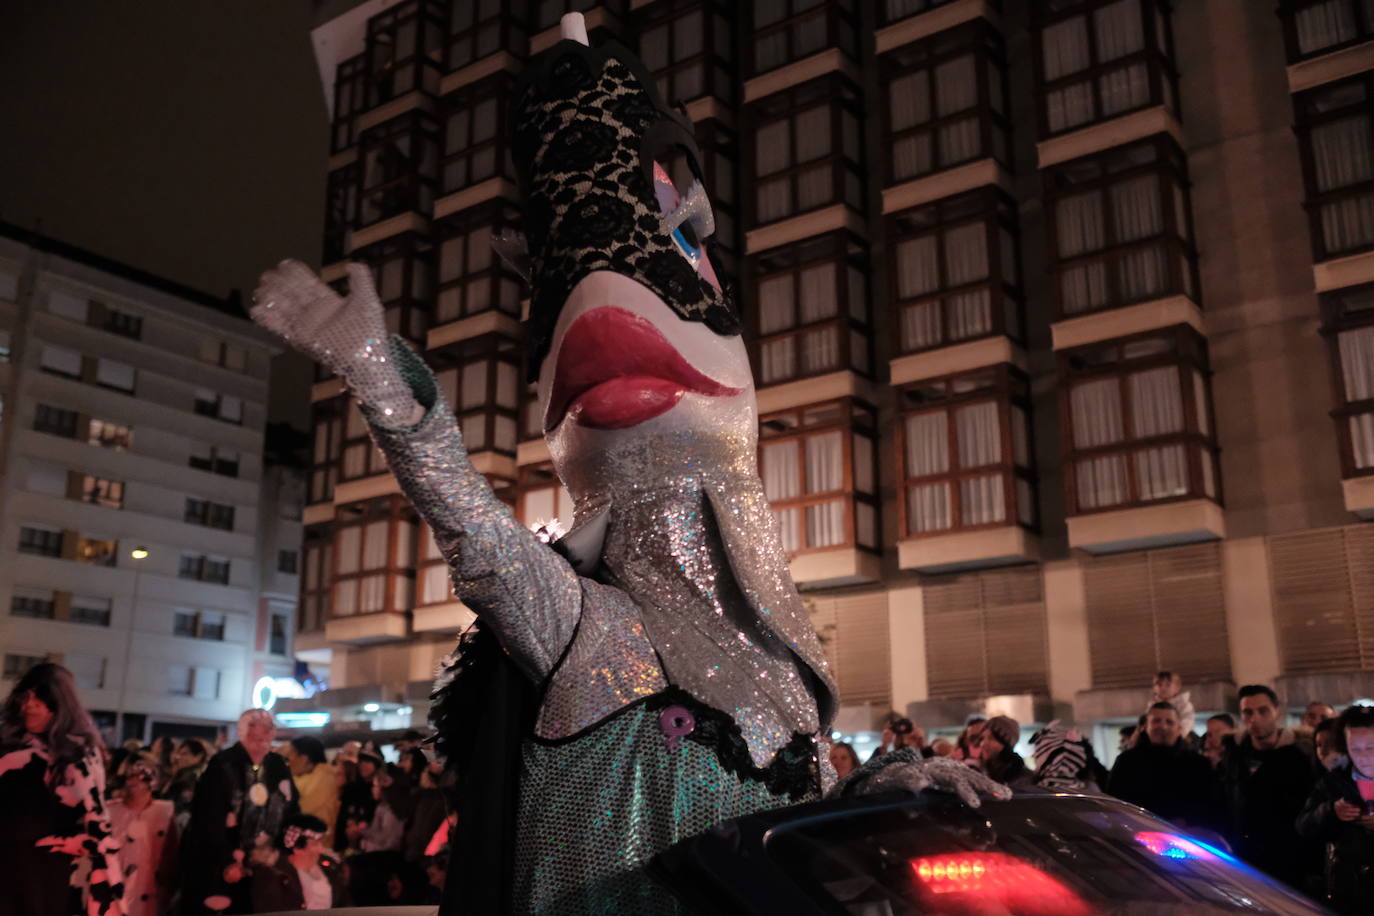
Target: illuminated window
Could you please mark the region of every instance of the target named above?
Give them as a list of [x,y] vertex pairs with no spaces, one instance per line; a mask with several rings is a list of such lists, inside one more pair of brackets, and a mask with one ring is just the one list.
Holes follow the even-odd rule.
[[1192,234],[1186,165],[1182,153],[1172,139],[1160,136],[1046,169],[1047,208],[1050,212],[1052,264],[1060,314],[1064,317],[1181,294],[1197,301],[1196,258]]
[[758,331],[756,358],[758,384],[767,385],[847,369],[867,375],[870,370],[870,347],[866,279],[866,249],[846,233],[834,233],[804,242],[772,250],[753,257]]
[[1041,23],[1039,34],[1040,65],[1037,69],[1042,106],[1041,116],[1045,135],[1053,135],[1144,108],[1161,105],[1176,113],[1176,78],[1167,3],[1162,0],[1039,0]]
[[926,380],[902,387],[901,453],[905,495],[902,506],[903,536],[931,535],[956,530],[1019,524],[1034,527],[1036,512],[1028,415],[1029,383],[1022,373],[1006,365],[945,378]]
[[875,455],[876,435],[874,410],[866,404],[849,399],[763,415],[760,419],[760,471],[766,495],[779,522],[783,548],[790,554],[849,546],[877,550],[879,543]]
[[1189,326],[1177,327],[1060,352],[1062,395],[1065,416],[1066,490],[1070,515],[1129,506],[1202,497],[1220,501],[1216,447],[1211,416],[1206,347],[1203,338]]

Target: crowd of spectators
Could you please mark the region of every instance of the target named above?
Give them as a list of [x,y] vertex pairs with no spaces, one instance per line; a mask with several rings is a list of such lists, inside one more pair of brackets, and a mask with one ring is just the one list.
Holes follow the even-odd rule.
[[[372,743],[347,742],[331,753],[317,737],[295,737],[280,744],[271,714],[249,709],[239,718],[236,743],[223,748],[197,738],[128,744],[109,753],[79,701],[71,674],[46,662],[25,674],[6,701],[0,721],[0,804],[8,826],[0,835],[0,855],[15,876],[8,896],[0,894],[0,916],[12,913],[157,914],[262,913],[286,910],[438,903],[442,895],[456,804],[451,774],[426,752],[420,732],[410,731],[394,743],[393,763]],[[1053,721],[1028,738],[1033,766],[1021,756],[1022,727],[1009,716],[972,717],[957,736],[928,740],[925,730],[910,719],[891,717],[874,757],[909,747],[924,757],[950,757],[1016,789],[1034,786],[1111,794],[1228,848],[1249,864],[1324,901],[1340,913],[1374,913],[1374,707],[1354,704],[1340,712],[1324,701],[1311,702],[1293,727],[1276,692],[1266,685],[1244,685],[1235,696],[1239,720],[1227,713],[1212,715],[1194,732],[1195,709],[1176,674],[1159,673],[1136,725],[1123,730],[1118,755],[1108,771],[1086,736],[1072,725]],[[851,744],[834,743],[828,758],[841,779],[863,765]]]
[[453,792],[442,761],[430,758],[419,732],[409,731],[394,744],[400,762],[388,763],[374,743],[348,742],[331,754],[317,737],[296,737],[280,743],[272,716],[263,710],[248,710],[238,719],[237,741],[224,747],[199,738],[159,738],[148,747],[135,740],[108,751],[80,702],[71,675],[59,665],[42,664],[27,673],[7,700],[0,723],[0,810],[6,811],[6,830],[0,832],[0,852],[15,876],[8,894],[0,896],[0,915],[50,913],[162,916],[166,914],[257,913],[350,906],[395,906],[439,902],[447,870],[449,831],[455,821]]
[[[911,720],[892,716],[874,757],[902,746],[914,747],[926,756],[951,756],[1015,788],[1033,785],[1106,793],[1137,805],[1197,835],[1222,844],[1248,864],[1324,902],[1340,913],[1374,914],[1374,706],[1350,705],[1340,714],[1328,701],[1310,701],[1297,725],[1288,726],[1285,708],[1274,690],[1266,685],[1243,685],[1235,697],[1239,719],[1229,713],[1213,714],[1195,731],[1195,709],[1177,674],[1164,670],[1157,675],[1136,724],[1121,728],[1119,750],[1110,771],[1097,759],[1090,742],[1075,728],[1054,721],[1028,738],[1035,765],[1030,768],[1015,749],[1021,738],[1020,724],[1006,716],[972,717],[953,742],[927,741],[925,730]],[[841,776],[859,765],[852,746],[836,743],[830,759]]]

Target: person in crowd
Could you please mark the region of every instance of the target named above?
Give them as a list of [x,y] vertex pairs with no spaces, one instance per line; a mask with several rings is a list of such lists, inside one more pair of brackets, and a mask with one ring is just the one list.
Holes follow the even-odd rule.
[[257,913],[306,910],[325,910],[349,905],[350,901],[342,867],[326,853],[325,837],[328,828],[326,823],[313,815],[301,813],[285,820],[281,838],[281,849],[274,862],[254,869],[251,880],[251,896],[253,911]]
[[1029,783],[1032,779],[1022,757],[1013,750],[1020,739],[1020,725],[1015,719],[1002,715],[988,719],[983,730],[980,751],[981,768],[988,777],[1014,788]]
[[1314,729],[1314,750],[1319,766],[1318,775],[1335,769],[1346,761],[1342,751],[1338,731],[1338,718],[1322,720]]
[[361,748],[361,742],[354,740],[350,740],[345,742],[341,747],[334,761],[337,764],[342,761],[357,762]]
[[426,905],[439,905],[442,901],[450,853],[449,846],[444,846],[431,857],[426,858],[425,869],[427,885],[420,903]]
[[[410,814],[406,821],[402,849],[407,861],[419,862],[423,859],[428,842],[447,816],[447,806],[444,794],[428,763],[420,767],[413,784],[418,787],[412,793]],[[411,753],[423,756],[423,752],[416,748]]]
[[417,785],[421,774],[429,765],[429,758],[422,749],[417,746],[412,746],[400,753],[398,765],[411,781],[412,785]]
[[923,757],[932,757],[933,752],[927,743],[925,731],[910,719],[905,717],[896,717],[883,730],[881,743],[871,756],[871,761],[902,747],[910,747],[920,752]]
[[399,765],[385,764],[373,776],[372,795],[376,805],[369,823],[362,835],[358,846],[365,852],[400,851],[404,837],[405,823],[411,809],[411,781]]
[[328,761],[323,743],[317,738],[305,736],[293,739],[284,745],[282,751],[299,796],[300,813],[320,818],[328,826],[324,840],[326,847],[333,848],[333,826],[337,820],[340,807],[340,790],[334,767]]
[[955,749],[955,745],[946,738],[937,738],[930,742],[929,748],[933,756],[944,757],[952,757]]
[[838,778],[842,779],[861,765],[857,754],[852,745],[846,742],[837,742],[832,744],[829,754],[830,761],[836,772]]
[[260,709],[246,710],[238,720],[238,742],[212,758],[196,787],[182,853],[184,882],[182,913],[193,914],[227,908],[229,912],[251,912],[251,870],[275,860],[275,842],[288,818],[298,814],[298,796],[285,760],[271,751],[276,731],[271,713]]
[[1215,770],[1219,768],[1228,748],[1233,741],[1233,735],[1236,729],[1236,720],[1228,713],[1221,713],[1210,716],[1207,720],[1201,748],[1203,755]]
[[[1188,740],[1192,737],[1195,720],[1195,710],[1188,691],[1183,690],[1182,678],[1177,672],[1162,670],[1156,673],[1153,683],[1151,698],[1144,718],[1148,716],[1148,708],[1159,702],[1167,702],[1174,706],[1178,713],[1182,736]],[[1142,731],[1137,731],[1137,739],[1143,732],[1143,724]]]
[[120,845],[120,858],[125,870],[123,905],[125,916],[161,916],[169,911],[172,895],[178,884],[176,867],[178,838],[173,801],[154,797],[154,787],[162,771],[156,756],[150,753],[137,760],[128,768],[122,798],[112,801],[109,807],[113,836]]
[[174,815],[179,833],[184,833],[189,822],[190,810],[196,784],[208,764],[210,753],[205,741],[191,736],[179,742],[172,758],[173,774],[168,790],[168,796],[173,803]]
[[1139,725],[1127,725],[1118,728],[1118,742],[1117,753],[1120,754],[1129,749],[1133,746]]
[[400,738],[395,741],[394,745],[398,753],[402,758],[413,749],[421,749],[424,740],[424,736],[420,731],[413,729],[409,729]]
[[1153,705],[1148,712],[1145,732],[1138,738],[1135,746],[1119,755],[1112,769],[1107,786],[1110,794],[1146,809],[1169,821],[1188,827],[1214,829],[1220,821],[1215,806],[1214,776],[1207,760],[1193,751],[1183,739],[1181,723],[1175,705],[1162,701]]
[[1323,701],[1317,700],[1309,703],[1305,709],[1300,726],[1310,732],[1313,732],[1322,721],[1333,720],[1337,717],[1334,707]]
[[1229,837],[1238,855],[1266,873],[1301,888],[1311,857],[1297,834],[1294,824],[1311,790],[1315,775],[1306,752],[1298,746],[1293,729],[1282,727],[1282,710],[1273,689],[1263,685],[1244,685],[1238,695],[1244,732],[1228,750],[1220,768]]
[[974,715],[968,718],[963,729],[956,742],[954,758],[973,765],[977,764],[980,758],[979,749],[981,742],[981,735],[986,722],[986,717]]
[[1107,771],[1096,757],[1090,741],[1077,729],[1055,719],[1031,738],[1032,753],[1036,763],[1034,782],[1042,787],[1092,792],[1100,792],[1107,782]]
[[170,787],[175,771],[174,759],[177,746],[177,740],[165,735],[154,740],[148,753],[155,759],[158,779],[154,786],[154,796],[160,799],[167,798],[170,791]]
[[104,801],[104,748],[99,732],[79,700],[75,680],[65,667],[43,662],[30,668],[17,682],[0,711],[0,859],[6,878],[0,898],[0,916],[60,916],[95,916],[118,913],[124,890],[122,865]]
[[340,807],[335,830],[335,849],[340,851],[357,850],[363,833],[372,820],[376,804],[373,794],[373,779],[383,764],[381,756],[359,749],[357,761],[345,764],[345,770],[352,769],[354,774],[340,789]]
[[1340,762],[1319,779],[1297,821],[1297,829],[1304,837],[1327,842],[1326,895],[1331,907],[1344,914],[1368,914],[1374,911],[1374,707],[1357,705],[1348,707],[1335,721],[1334,733],[1339,751],[1345,752]]

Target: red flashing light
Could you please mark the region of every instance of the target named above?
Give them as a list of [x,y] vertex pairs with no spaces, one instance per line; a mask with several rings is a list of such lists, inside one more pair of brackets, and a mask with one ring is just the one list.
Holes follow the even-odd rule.
[[931,901],[936,911],[963,912],[969,908],[963,904],[995,904],[1018,916],[1087,916],[1094,912],[1076,893],[1051,876],[1032,865],[1009,854],[996,852],[962,852],[911,859],[909,864],[923,891],[935,898]]

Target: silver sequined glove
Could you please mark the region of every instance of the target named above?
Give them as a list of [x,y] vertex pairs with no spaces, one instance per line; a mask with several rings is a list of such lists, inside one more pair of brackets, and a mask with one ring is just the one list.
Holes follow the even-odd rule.
[[981,807],[980,791],[1001,801],[1013,797],[1011,788],[960,762],[946,757],[923,758],[915,749],[901,748],[868,763],[847,775],[827,796],[833,798],[858,796],[903,789],[918,793],[928,788],[955,793],[971,808]]
[[254,295],[255,304],[250,313],[255,322],[338,374],[353,394],[381,424],[392,428],[414,424],[424,414],[391,359],[383,311],[367,266],[356,263],[348,264],[349,293],[346,299],[338,295],[301,262],[288,259],[262,275]]

